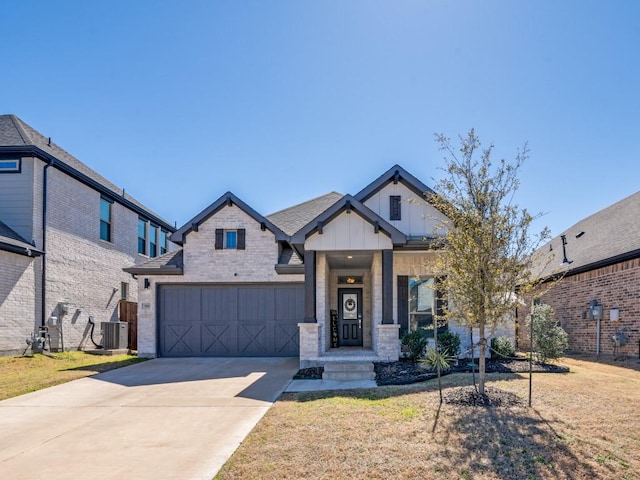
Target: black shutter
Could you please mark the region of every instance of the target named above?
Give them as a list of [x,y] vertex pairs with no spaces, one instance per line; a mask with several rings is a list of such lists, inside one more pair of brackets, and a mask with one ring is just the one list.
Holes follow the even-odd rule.
[[390,196],[390,220],[401,220],[401,196]]
[[216,229],[215,232],[215,249],[223,249],[223,238],[224,230],[222,229]]
[[245,249],[245,245],[246,231],[245,229],[238,229],[237,232],[237,249],[239,250],[243,250]]
[[397,276],[397,306],[398,322],[400,326],[400,338],[406,333],[408,332],[409,322],[408,302],[409,300],[409,276]]

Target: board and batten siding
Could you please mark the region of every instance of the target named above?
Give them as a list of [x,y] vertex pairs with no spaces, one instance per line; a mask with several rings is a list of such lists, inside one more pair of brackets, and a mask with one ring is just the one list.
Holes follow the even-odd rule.
[[344,212],[323,227],[323,233],[315,232],[305,241],[305,250],[329,251],[344,250],[373,250],[392,249],[393,245],[391,239],[384,232],[375,233],[374,226],[367,221],[354,211],[350,213]]
[[[365,201],[363,204],[369,208],[400,231],[411,236],[422,236],[433,237],[436,231],[436,227],[447,219],[444,215],[422,199],[415,193],[401,183],[394,184],[390,183],[384,187],[378,192]],[[401,220],[390,220],[390,196],[400,196],[400,204]]]

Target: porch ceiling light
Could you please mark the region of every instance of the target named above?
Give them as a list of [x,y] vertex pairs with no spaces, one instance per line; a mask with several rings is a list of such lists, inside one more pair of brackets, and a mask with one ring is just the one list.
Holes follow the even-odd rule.
[[347,257],[347,259],[351,259],[354,257],[351,255],[347,255],[346,259]]

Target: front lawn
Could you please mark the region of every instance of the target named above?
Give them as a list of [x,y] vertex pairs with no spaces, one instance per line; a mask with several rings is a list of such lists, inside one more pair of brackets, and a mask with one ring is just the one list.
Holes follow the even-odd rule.
[[[559,363],[570,367],[571,373],[534,373],[533,408],[527,408],[528,376],[520,373],[489,373],[489,386],[517,394],[523,405],[498,407],[474,407],[444,404],[439,408],[436,381],[402,386],[388,386],[370,390],[284,394],[246,439],[216,477],[220,479],[386,479],[390,478],[405,479],[640,479],[640,372],[636,369],[566,358]],[[442,378],[446,391],[470,383],[470,374],[454,374]]]
[[71,351],[46,355],[36,354],[32,356],[0,357],[0,400],[9,398],[98,373],[125,366],[145,360],[132,355],[108,356],[87,354],[79,351]]

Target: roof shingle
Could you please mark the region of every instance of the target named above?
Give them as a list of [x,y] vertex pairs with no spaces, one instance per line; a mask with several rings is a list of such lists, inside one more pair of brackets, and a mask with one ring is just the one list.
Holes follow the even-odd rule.
[[343,195],[334,191],[321,196],[293,206],[279,211],[266,216],[266,218],[278,227],[287,235],[291,236],[305,226],[311,221],[330,207],[343,197]]
[[562,265],[562,270],[566,270],[568,274],[577,271],[583,271],[593,265],[600,264],[630,254],[640,256],[640,192],[637,192],[606,208],[580,221],[557,236],[538,250],[541,255],[547,258],[554,255],[550,265],[557,269],[564,258],[562,235],[566,237],[566,256],[569,263]]
[[30,257],[33,254],[37,255],[43,253],[37,249],[30,243],[16,232],[0,220],[0,250],[8,250],[23,254],[29,254]]

